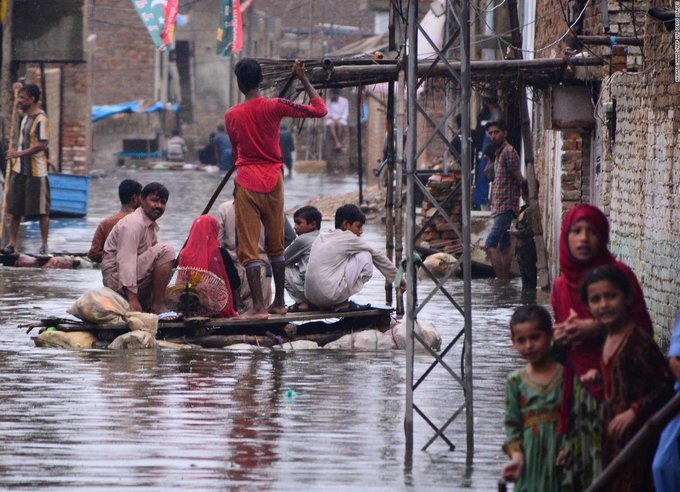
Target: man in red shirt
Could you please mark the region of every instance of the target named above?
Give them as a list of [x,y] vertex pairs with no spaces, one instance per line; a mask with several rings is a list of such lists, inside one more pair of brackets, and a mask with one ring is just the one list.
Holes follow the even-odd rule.
[[124,217],[135,211],[141,205],[141,196],[142,186],[139,182],[129,179],[125,179],[119,185],[118,191],[121,204],[120,211],[103,219],[96,229],[91,245],[91,247],[87,255],[89,259],[100,264],[102,260],[105,242],[114,226]]
[[[245,95],[245,101],[229,109],[225,114],[225,123],[232,145],[232,158],[237,170],[234,193],[236,222],[237,244],[236,250],[239,261],[245,268],[250,290],[253,296],[253,308],[240,315],[245,319],[266,319],[269,314],[283,314],[287,312],[284,300],[285,264],[283,239],[284,231],[282,218],[284,213],[283,175],[282,171],[283,161],[280,145],[280,121],[286,117],[300,118],[305,117],[321,118],[328,112],[323,100],[309,82],[302,62],[296,60],[293,65],[293,74],[300,80],[310,99],[309,105],[296,103],[282,98],[264,98],[259,88],[263,79],[261,65],[255,59],[245,58],[236,64],[234,71],[240,91]],[[258,245],[260,237],[260,222],[264,225],[267,240],[266,251],[272,267],[275,287],[274,301],[267,309],[264,305],[260,276],[261,261],[258,255]]]

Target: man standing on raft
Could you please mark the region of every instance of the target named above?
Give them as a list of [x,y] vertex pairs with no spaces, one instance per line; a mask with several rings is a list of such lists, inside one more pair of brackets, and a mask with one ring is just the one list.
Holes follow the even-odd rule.
[[[233,148],[232,158],[237,170],[234,195],[235,199],[236,230],[238,243],[236,250],[239,261],[246,268],[246,275],[253,298],[253,308],[242,314],[240,319],[266,319],[269,314],[283,314],[287,312],[284,300],[285,264],[283,239],[284,231],[282,219],[284,211],[283,176],[283,160],[279,143],[279,134],[280,121],[286,117],[300,118],[305,117],[321,118],[328,112],[323,100],[309,82],[302,62],[296,59],[291,70],[302,84],[310,99],[309,105],[296,103],[282,98],[264,98],[259,88],[263,79],[261,65],[255,59],[245,58],[236,64],[234,71],[240,91],[245,95],[245,101],[229,109],[225,114],[225,123]],[[272,268],[275,287],[274,301],[267,309],[264,305],[260,276],[261,261],[258,255],[258,245],[260,237],[260,221],[264,226],[267,239],[266,251]]]

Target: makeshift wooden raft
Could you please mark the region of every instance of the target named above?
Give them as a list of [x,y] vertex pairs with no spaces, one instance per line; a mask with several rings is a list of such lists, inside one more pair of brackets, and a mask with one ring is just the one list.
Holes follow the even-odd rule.
[[[373,306],[368,309],[341,313],[322,311],[288,313],[284,315],[271,315],[267,320],[244,320],[237,318],[215,318],[197,317],[171,321],[159,320],[156,338],[169,341],[195,345],[207,348],[216,348],[242,343],[270,347],[288,342],[302,340],[313,341],[322,346],[350,333],[372,329],[384,332],[390,329],[392,308],[387,306]],[[73,319],[57,318],[46,318],[37,323],[22,326],[28,328],[27,333],[38,327],[41,332],[49,328],[67,332],[87,331],[93,333],[102,343],[109,343],[120,335],[129,331],[129,326],[125,322],[99,325],[87,323]]]

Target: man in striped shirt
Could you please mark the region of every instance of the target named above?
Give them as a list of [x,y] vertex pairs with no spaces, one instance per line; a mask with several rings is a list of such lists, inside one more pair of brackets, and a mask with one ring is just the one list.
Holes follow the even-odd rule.
[[7,158],[11,161],[12,168],[7,199],[7,212],[11,216],[9,242],[1,251],[2,254],[15,254],[20,223],[23,216],[39,216],[42,244],[39,251],[42,255],[47,253],[49,224],[50,200],[50,193],[48,179],[48,160],[46,151],[48,146],[48,118],[38,104],[41,93],[39,87],[32,84],[22,86],[18,93],[17,106],[23,112],[17,149],[7,152]]
[[520,168],[520,162],[518,154],[506,139],[507,131],[505,124],[501,121],[493,121],[486,124],[487,132],[496,150],[493,164],[495,177],[492,182],[491,193],[491,215],[493,219],[493,224],[485,243],[486,252],[498,278],[504,280],[509,279],[511,260],[512,262],[511,241],[509,230],[512,222],[519,212],[520,185],[523,180]]

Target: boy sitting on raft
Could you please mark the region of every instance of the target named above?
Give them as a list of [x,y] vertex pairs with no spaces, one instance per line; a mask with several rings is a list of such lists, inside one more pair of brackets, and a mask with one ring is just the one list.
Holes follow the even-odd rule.
[[294,212],[294,229],[297,237],[286,249],[284,253],[286,267],[285,274],[285,286],[286,290],[296,303],[288,307],[288,312],[302,312],[312,310],[316,308],[308,303],[304,295],[306,274],[312,245],[319,236],[322,218],[322,213],[314,206],[304,206]]
[[[338,208],[335,215],[335,230],[322,233],[314,242],[311,249],[305,282],[305,297],[308,302],[320,308],[330,308],[336,312],[345,312],[366,309],[370,306],[360,306],[348,298],[360,291],[373,274],[373,264],[384,275],[388,282],[393,283],[398,270],[384,254],[376,250],[360,239],[366,219],[366,217],[356,205],[346,204]],[[403,278],[400,287],[404,289],[405,285]]]

